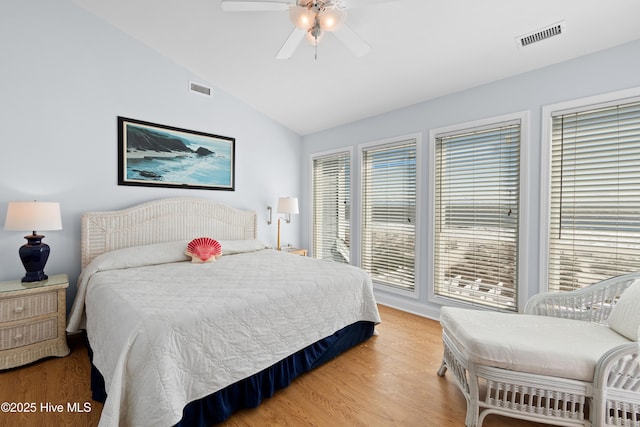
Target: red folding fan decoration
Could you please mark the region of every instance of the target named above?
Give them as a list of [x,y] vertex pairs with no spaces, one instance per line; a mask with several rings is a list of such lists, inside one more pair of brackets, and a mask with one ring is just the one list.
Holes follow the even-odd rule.
[[222,248],[219,242],[209,237],[201,237],[194,239],[188,243],[185,254],[192,257],[192,262],[197,263],[212,262],[222,255]]

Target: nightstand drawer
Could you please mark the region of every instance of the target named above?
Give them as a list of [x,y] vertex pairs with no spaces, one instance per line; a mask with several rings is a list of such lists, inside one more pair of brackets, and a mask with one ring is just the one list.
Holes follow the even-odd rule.
[[58,334],[58,320],[55,316],[44,320],[8,327],[0,328],[0,351],[24,346],[48,340],[57,338]]
[[26,319],[40,315],[52,313],[56,313],[58,309],[57,305],[58,295],[56,291],[25,296],[23,297],[10,298],[5,300],[0,300],[0,322],[6,322],[16,320]]

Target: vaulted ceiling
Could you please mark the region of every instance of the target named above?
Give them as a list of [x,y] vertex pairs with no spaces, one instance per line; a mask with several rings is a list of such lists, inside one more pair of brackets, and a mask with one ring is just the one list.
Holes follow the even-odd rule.
[[[209,83],[233,95],[299,134],[304,135],[403,107],[640,39],[640,0],[540,0],[536,1],[492,0],[392,0],[368,4],[368,0],[345,0],[348,26],[370,46],[369,54],[357,58],[331,33],[326,34],[319,45],[314,60],[314,48],[304,41],[289,60],[276,60],[276,54],[293,29],[287,12],[223,12],[219,0],[163,0],[72,0],[77,4],[196,74]],[[560,22],[565,24],[563,34],[521,48],[516,41],[518,37]]]

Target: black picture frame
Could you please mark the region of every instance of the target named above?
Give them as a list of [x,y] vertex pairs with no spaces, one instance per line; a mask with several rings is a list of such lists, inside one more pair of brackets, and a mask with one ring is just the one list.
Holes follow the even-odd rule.
[[235,138],[179,128],[118,116],[118,185],[179,188],[235,191]]

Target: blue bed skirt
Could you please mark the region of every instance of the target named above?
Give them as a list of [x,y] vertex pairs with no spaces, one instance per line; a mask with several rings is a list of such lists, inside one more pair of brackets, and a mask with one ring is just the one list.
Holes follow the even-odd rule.
[[[175,426],[182,427],[208,427],[213,424],[222,422],[240,409],[257,407],[264,399],[272,396],[276,390],[287,387],[296,377],[330,360],[354,346],[366,340],[372,336],[374,331],[374,323],[361,320],[338,331],[332,335],[305,348],[262,371],[203,398],[192,402],[184,407],[182,420]],[[91,364],[91,386],[93,400],[104,402],[107,397],[103,378],[99,371]],[[92,359],[92,352],[89,346],[89,355]]]

